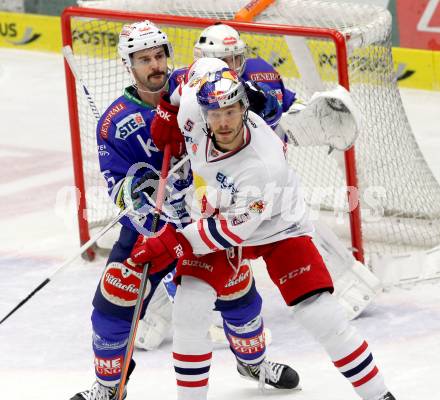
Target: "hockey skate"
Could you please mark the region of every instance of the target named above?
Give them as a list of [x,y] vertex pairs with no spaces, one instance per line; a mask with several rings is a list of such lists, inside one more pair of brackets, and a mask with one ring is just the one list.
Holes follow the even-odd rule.
[[[95,382],[90,390],[83,391],[78,393],[73,397],[69,400],[116,400],[117,386],[112,387],[108,387],[103,385],[97,381]],[[127,395],[125,387],[124,389],[123,400]]]
[[[104,386],[99,381],[95,381],[91,389],[76,394],[69,400],[116,400],[116,396],[118,385],[112,387]],[[131,358],[128,369],[126,383],[128,384],[129,379],[136,365],[135,361]],[[127,395],[127,386],[124,387],[123,400]]]
[[296,371],[286,365],[266,360],[258,365],[253,365],[247,364],[237,361],[237,369],[240,375],[244,378],[253,380],[259,382],[259,388],[264,390],[264,385],[267,384],[278,389],[294,389],[298,387],[299,383],[299,376]]
[[385,394],[380,400],[396,400],[394,396],[389,392]]

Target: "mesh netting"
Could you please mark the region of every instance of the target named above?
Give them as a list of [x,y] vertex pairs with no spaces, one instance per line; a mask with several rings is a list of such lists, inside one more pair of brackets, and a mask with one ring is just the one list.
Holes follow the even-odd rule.
[[24,12],[24,0],[0,0],[0,11],[20,12]]
[[[360,192],[363,233],[366,253],[400,252],[433,247],[440,242],[440,187],[427,165],[418,147],[403,108],[394,73],[390,44],[391,18],[388,11],[373,6],[298,0],[280,0],[263,12],[256,21],[302,26],[335,28],[342,32],[348,40],[350,89],[355,102],[363,112],[363,127],[356,144],[357,169]],[[337,84],[337,60],[334,45],[331,41],[308,38],[297,39],[279,35],[274,32],[271,36],[242,32],[242,37],[248,45],[250,57],[258,55],[274,65],[282,76],[287,87],[296,92],[300,98],[307,100],[316,88],[331,88]],[[88,85],[101,112],[130,84],[128,75],[116,55],[117,37],[123,23],[104,19],[75,18],[72,23],[73,49],[81,74]],[[308,202],[326,211],[335,222],[339,234],[348,235],[345,173],[340,167],[342,163],[338,154],[327,155],[327,148],[291,148],[289,150],[289,162],[301,176]],[[99,225],[113,216],[114,208],[108,199],[105,186],[97,164],[95,130],[96,122],[87,103],[78,91],[82,144],[88,203],[87,218],[92,225]],[[81,5],[104,8],[222,19],[232,19],[234,15],[247,1],[240,0],[228,1],[196,0],[188,1],[111,1],[81,1]],[[173,26],[162,26],[169,36],[174,48],[176,66],[188,65],[192,60],[192,49],[201,29]]]

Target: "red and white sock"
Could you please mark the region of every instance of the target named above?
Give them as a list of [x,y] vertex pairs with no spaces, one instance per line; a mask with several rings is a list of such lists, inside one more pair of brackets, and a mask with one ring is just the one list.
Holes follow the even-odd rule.
[[208,334],[217,295],[214,289],[204,282],[195,278],[184,276],[180,285],[177,289],[173,309],[173,355],[177,385],[177,400],[207,400],[209,372],[212,356],[212,343]]
[[[337,359],[333,358],[333,363],[343,376],[349,380],[355,390],[362,399],[369,400],[375,400],[387,392],[382,375],[376,365],[372,354],[366,341],[361,339],[357,334],[346,343],[346,350],[343,352],[339,351],[339,356]],[[343,353],[344,356],[340,357]]]
[[344,310],[333,296],[326,292],[308,299],[302,302],[294,308],[294,314],[299,322],[305,327],[326,350],[334,364],[345,378],[349,380],[357,394],[364,400],[378,400],[388,391],[383,378],[376,365],[367,343],[349,323]]
[[185,400],[190,399],[192,400],[205,399],[207,392],[212,353],[201,354],[197,355],[191,354],[181,354],[173,352],[173,355],[176,378],[178,393],[178,399]]

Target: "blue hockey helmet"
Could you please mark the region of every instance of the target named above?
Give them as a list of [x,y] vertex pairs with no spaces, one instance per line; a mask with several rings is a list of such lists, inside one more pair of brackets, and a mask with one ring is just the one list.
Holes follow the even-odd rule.
[[218,71],[206,74],[201,80],[199,84],[199,88],[197,92],[197,100],[202,110],[202,114],[206,117],[207,110],[211,110],[226,107],[240,101],[246,111],[249,106],[249,103],[244,86],[237,74],[234,70],[228,68],[224,68]]

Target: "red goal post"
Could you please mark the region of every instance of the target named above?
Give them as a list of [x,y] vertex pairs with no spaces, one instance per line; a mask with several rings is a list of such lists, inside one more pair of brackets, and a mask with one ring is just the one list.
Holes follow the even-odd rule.
[[[92,24],[96,21],[128,22],[148,19],[161,26],[167,31],[167,27],[174,27],[195,30],[200,30],[218,21],[213,19],[119,11],[74,7],[67,7],[61,17],[63,46],[69,45],[73,48],[74,54],[84,58],[79,62],[81,73],[96,64],[84,49],[88,45],[93,48],[97,58],[104,60],[115,56],[114,50],[105,55],[98,47],[101,34],[95,35],[92,30],[87,39],[81,38],[78,33],[78,26],[82,24]],[[80,241],[83,245],[90,237],[90,230],[92,226],[98,226],[114,216],[114,209],[108,207],[107,202],[101,197],[102,204],[93,204],[94,208],[101,209],[103,215],[96,221],[90,211],[91,202],[96,202],[96,198],[89,201],[88,196],[88,181],[84,159],[86,152],[96,152],[96,146],[91,145],[90,139],[91,132],[84,132],[89,127],[95,123],[92,113],[87,110],[87,106],[80,111],[81,94],[74,76],[65,61],[66,81],[75,183],[77,190],[78,218]],[[301,27],[262,23],[227,21],[228,24],[244,34],[269,36],[286,37],[296,36],[321,39],[332,42],[335,46],[337,65],[337,82],[349,90],[348,59],[345,36],[333,29]],[[356,190],[347,191],[349,204],[355,202],[355,206],[349,208],[349,218],[351,238],[351,243],[356,259],[363,262],[364,258],[360,211]],[[355,151],[353,147],[345,153],[345,163],[346,185],[350,188],[358,188],[356,168]],[[99,110],[103,111],[112,100],[122,93],[122,86],[119,94],[116,90],[113,98],[106,104],[98,98],[97,104]],[[93,82],[90,81],[90,76],[85,76],[85,82],[91,85],[91,94],[95,95]],[[95,171],[89,171],[90,174],[100,174],[95,155]],[[96,79],[110,79],[115,76],[98,75]],[[92,249],[87,253],[90,259],[94,258],[94,253]],[[110,37],[114,43],[116,31]],[[82,41],[81,45],[76,46],[75,42]],[[89,135],[88,142],[84,139],[85,135]],[[189,44],[187,51],[193,51]],[[89,58],[90,66],[84,59]],[[170,39],[175,48],[182,45],[175,46],[172,39]],[[107,207],[110,210],[106,216]]]

